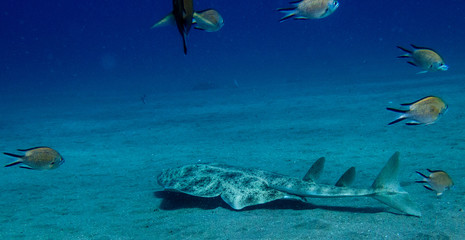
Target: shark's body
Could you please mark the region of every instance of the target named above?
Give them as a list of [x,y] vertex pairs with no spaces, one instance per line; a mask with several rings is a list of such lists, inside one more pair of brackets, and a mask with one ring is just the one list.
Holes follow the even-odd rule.
[[350,182],[354,177],[344,174],[335,186],[315,183],[323,167],[312,167],[304,178],[300,179],[257,169],[248,169],[219,164],[196,164],[183,166],[166,170],[158,176],[158,183],[167,190],[176,191],[199,197],[215,197],[219,196],[234,209],[241,209],[245,207],[269,202],[280,199],[294,199],[306,202],[308,198],[363,197],[372,197],[408,215],[421,216],[420,212],[410,199],[408,193],[401,189],[397,179],[399,159],[399,153],[395,153],[377,177],[371,188],[363,189],[347,187],[346,182]]

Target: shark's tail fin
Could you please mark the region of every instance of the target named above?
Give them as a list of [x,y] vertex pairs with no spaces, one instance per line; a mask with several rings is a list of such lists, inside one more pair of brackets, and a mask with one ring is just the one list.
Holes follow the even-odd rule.
[[421,213],[417,206],[410,198],[408,192],[404,191],[401,187],[398,180],[399,164],[399,152],[395,152],[384,167],[378,175],[374,182],[372,186],[376,193],[373,197],[379,201],[389,206],[409,215],[420,217]]

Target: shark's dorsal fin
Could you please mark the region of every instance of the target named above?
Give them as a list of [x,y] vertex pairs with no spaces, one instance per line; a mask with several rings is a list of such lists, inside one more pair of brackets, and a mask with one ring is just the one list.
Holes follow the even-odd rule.
[[351,167],[341,176],[335,185],[335,186],[340,187],[349,187],[353,182],[354,181],[356,172],[355,171],[355,167]]
[[320,176],[324,168],[325,159],[326,158],[322,157],[315,162],[307,172],[303,178],[304,181],[311,182],[315,182]]

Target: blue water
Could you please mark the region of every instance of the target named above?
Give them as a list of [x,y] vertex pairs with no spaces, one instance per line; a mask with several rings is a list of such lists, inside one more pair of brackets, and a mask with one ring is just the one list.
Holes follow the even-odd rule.
[[[380,1],[365,0],[343,1],[333,14],[323,19],[278,21],[283,16],[275,9],[290,6],[285,0],[250,1],[212,0],[194,1],[195,10],[214,8],[224,17],[225,25],[219,32],[209,33],[192,28],[188,36],[188,55],[183,55],[182,40],[175,26],[151,29],[152,25],[171,12],[171,0],[141,1],[21,1],[5,0],[0,3],[0,112],[0,152],[13,152],[17,149],[46,145],[57,149],[66,159],[65,164],[52,171],[31,171],[15,168],[1,168],[0,222],[6,228],[0,235],[8,239],[156,239],[160,237],[170,239],[237,239],[241,238],[282,239],[323,238],[376,239],[454,239],[463,236],[463,152],[465,148],[463,124],[465,105],[463,81],[465,74],[465,6],[462,1],[402,0]],[[174,196],[170,204],[157,194],[163,190],[156,182],[156,175],[164,169],[195,162],[220,162],[243,167],[256,167],[300,178],[314,159],[325,155],[329,160],[324,183],[332,183],[349,166],[357,166],[357,187],[368,187],[393,151],[401,151],[401,183],[422,209],[422,219],[392,213],[391,209],[371,199],[316,201],[315,205],[295,205],[286,201],[235,212],[221,201]],[[386,125],[397,117],[396,113],[385,111],[385,106],[398,107],[401,103],[414,101],[428,95],[439,95],[449,104],[449,111],[438,123],[428,126]],[[435,49],[450,67],[448,72],[417,74],[420,70],[395,57],[404,53],[395,46],[409,47],[410,43]],[[458,190],[447,192],[442,199],[413,182],[419,179],[415,171],[425,172],[426,168],[447,170],[454,178]],[[2,156],[4,164],[12,159]],[[165,210],[162,202],[172,207]]]
[[350,76],[356,80],[367,76],[400,76],[418,71],[394,57],[402,53],[395,45],[407,46],[411,43],[436,49],[451,66],[450,72],[458,72],[463,65],[463,60],[465,28],[464,5],[459,1],[390,1],[340,1],[340,7],[330,17],[318,20],[279,22],[281,15],[275,8],[290,6],[286,1],[225,1],[195,1],[194,9],[216,8],[225,20],[225,26],[219,32],[209,33],[191,29],[188,39],[188,56],[183,55],[181,38],[175,27],[151,29],[151,25],[171,11],[171,1],[103,1],[99,2],[19,1],[6,0],[1,2],[0,30],[2,91],[24,91],[30,89],[49,91],[84,91],[89,90],[142,91],[159,91],[184,89],[197,82],[214,82],[221,86],[228,85],[235,79],[242,85],[287,81],[309,81],[327,83],[324,79],[335,75]]

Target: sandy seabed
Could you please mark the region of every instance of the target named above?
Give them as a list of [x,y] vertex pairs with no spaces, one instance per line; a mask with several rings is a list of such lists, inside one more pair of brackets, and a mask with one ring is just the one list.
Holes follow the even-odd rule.
[[[15,153],[15,149],[46,145],[57,149],[67,160],[61,167],[52,171],[34,171],[13,167],[0,169],[1,200],[0,207],[1,239],[461,239],[465,238],[464,188],[465,118],[465,76],[432,74],[423,78],[401,79],[368,83],[344,84],[324,87],[306,83],[293,83],[160,94],[147,93],[146,105],[142,103],[137,94],[60,94],[27,96],[1,95],[0,151]],[[355,166],[358,171],[354,187],[369,187],[387,160],[396,151],[400,151],[401,167],[400,182],[422,210],[422,218],[405,216],[371,198],[316,199],[309,204],[288,200],[281,200],[236,211],[232,209],[219,198],[203,199],[177,193],[166,192],[157,184],[156,177],[163,169],[199,162],[217,162],[244,167],[259,168],[301,178],[317,158],[325,156],[328,162],[320,183],[333,184],[348,167]],[[398,107],[400,103],[410,102],[429,95],[441,96],[449,105],[449,111],[437,123],[427,126],[386,125],[397,117],[397,113],[386,111],[386,107]],[[422,179],[414,172],[425,168],[445,170],[453,177],[456,187],[440,198],[413,181]],[[14,159],[2,156],[4,164]]]

